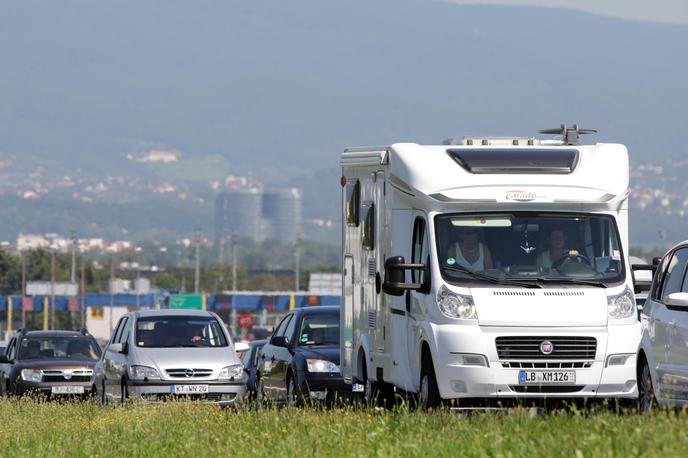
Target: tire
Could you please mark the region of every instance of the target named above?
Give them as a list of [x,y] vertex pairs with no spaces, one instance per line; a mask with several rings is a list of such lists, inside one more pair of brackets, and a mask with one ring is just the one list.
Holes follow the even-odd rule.
[[101,401],[101,405],[105,406],[108,404],[108,400],[105,388],[105,381],[103,380],[101,384],[101,388],[102,388],[100,400]]
[[654,390],[652,383],[650,370],[646,360],[642,358],[642,362],[638,374],[638,392],[639,396],[638,401],[638,410],[642,413],[649,413],[653,408],[657,406],[657,403]]
[[364,394],[363,396],[365,405],[370,407],[371,406],[377,406],[377,389],[376,385],[373,380],[368,378],[367,364],[365,359],[362,364],[362,374],[364,389]]
[[286,383],[287,387],[287,398],[286,402],[289,407],[298,407],[302,406],[303,402],[303,398],[299,392],[295,382],[294,377],[291,373],[288,374]]
[[423,359],[421,367],[421,385],[419,395],[419,406],[426,411],[438,408],[441,404],[441,400],[431,356],[427,353]]
[[121,384],[121,400],[120,404],[123,405],[128,401],[128,388],[125,380],[123,380]]
[[260,378],[256,383],[255,402],[256,410],[261,411],[265,409],[265,397],[263,383]]

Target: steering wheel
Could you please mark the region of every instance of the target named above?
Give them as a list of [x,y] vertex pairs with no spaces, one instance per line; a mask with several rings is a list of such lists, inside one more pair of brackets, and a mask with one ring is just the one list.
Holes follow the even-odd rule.
[[563,256],[552,263],[551,268],[556,269],[566,264],[572,264],[572,263],[585,265],[592,268],[592,263],[586,256],[579,254],[576,250],[571,250]]

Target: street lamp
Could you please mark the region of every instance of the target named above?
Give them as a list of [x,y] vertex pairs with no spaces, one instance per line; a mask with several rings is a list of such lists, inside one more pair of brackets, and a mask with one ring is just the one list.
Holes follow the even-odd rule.
[[51,329],[56,329],[56,321],[55,298],[55,290],[56,260],[56,255],[57,247],[54,243],[49,246],[49,250],[51,254],[51,316]]
[[139,247],[135,247],[135,251],[137,254],[136,259],[137,257],[137,273],[135,283],[136,306],[139,307],[140,303],[139,293],[140,277],[140,271],[141,273],[140,264],[140,254],[143,248]]

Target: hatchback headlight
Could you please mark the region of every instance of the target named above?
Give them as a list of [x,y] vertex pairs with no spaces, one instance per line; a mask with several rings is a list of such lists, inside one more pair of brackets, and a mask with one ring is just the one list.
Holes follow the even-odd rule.
[[135,365],[130,367],[130,378],[133,380],[156,379],[160,378],[158,371],[154,368],[146,366]]
[[34,369],[21,369],[21,377],[24,381],[33,382],[41,382],[42,378],[42,371]]
[[338,373],[340,370],[339,366],[334,363],[330,361],[317,359],[306,359],[307,365],[307,371],[315,373]]
[[438,291],[436,297],[437,303],[442,313],[448,317],[452,318],[467,319],[477,319],[477,311],[471,295],[458,294],[451,291],[443,284]]
[[624,291],[620,294],[608,297],[608,317],[614,319],[621,319],[630,317],[637,313],[637,311],[634,294],[627,286]]
[[225,367],[220,371],[219,378],[223,379],[240,378],[244,375],[244,369],[242,364],[238,364],[236,365],[232,365]]

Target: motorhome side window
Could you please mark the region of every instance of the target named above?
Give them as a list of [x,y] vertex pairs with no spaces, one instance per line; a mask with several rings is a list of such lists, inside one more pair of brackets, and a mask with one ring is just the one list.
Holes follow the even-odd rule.
[[617,284],[625,280],[623,256],[617,226],[613,217],[598,214],[517,212],[494,213],[444,214],[435,217],[438,259],[444,277],[447,281],[459,283],[473,282],[484,283],[507,282],[511,279],[544,283],[577,283],[592,282],[608,284]]
[[[429,260],[428,255],[428,242],[425,219],[421,218],[416,218],[413,229],[412,263],[417,264],[427,264]],[[419,283],[424,284],[426,280],[424,271],[413,269],[411,273],[413,283]]]
[[362,206],[363,227],[362,242],[363,248],[367,250],[374,250],[375,246],[375,205],[371,202],[365,202]]
[[346,222],[348,226],[358,227],[359,225],[360,192],[360,183],[359,179],[354,181],[348,181],[345,188],[346,194]]

